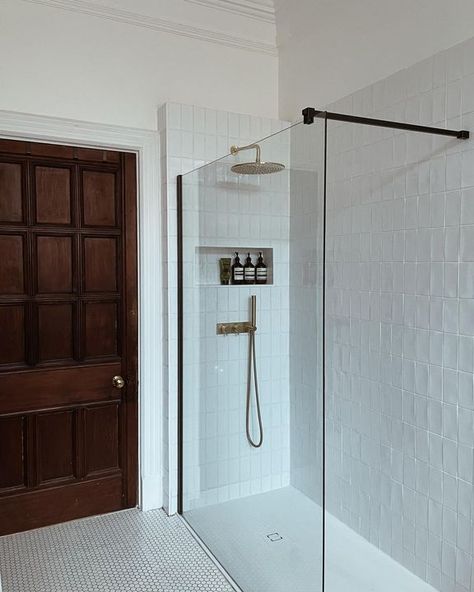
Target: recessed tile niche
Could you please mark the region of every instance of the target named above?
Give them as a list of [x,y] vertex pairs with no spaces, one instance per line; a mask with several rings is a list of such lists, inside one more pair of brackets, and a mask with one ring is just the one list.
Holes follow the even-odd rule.
[[225,246],[202,246],[196,247],[195,260],[196,272],[195,276],[197,285],[202,286],[217,286],[238,288],[243,286],[230,284],[228,285],[222,285],[220,281],[220,258],[229,258],[233,261],[235,256],[235,252],[239,252],[240,261],[244,265],[248,253],[250,253],[254,266],[261,251],[263,253],[264,261],[267,266],[267,285],[273,285],[273,248],[267,247],[261,247],[237,246],[233,247]]

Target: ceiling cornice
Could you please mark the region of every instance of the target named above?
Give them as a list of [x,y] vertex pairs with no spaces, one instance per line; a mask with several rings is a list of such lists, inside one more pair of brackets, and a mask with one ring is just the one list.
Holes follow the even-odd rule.
[[185,0],[188,2],[205,6],[209,8],[221,10],[229,12],[250,18],[274,24],[276,23],[274,6],[270,0]]
[[115,8],[103,6],[84,0],[22,0],[29,3],[51,7],[91,16],[153,30],[196,39],[212,43],[274,56],[278,56],[276,45],[252,40],[220,32],[193,26],[188,24],[176,22],[168,19],[159,18]]

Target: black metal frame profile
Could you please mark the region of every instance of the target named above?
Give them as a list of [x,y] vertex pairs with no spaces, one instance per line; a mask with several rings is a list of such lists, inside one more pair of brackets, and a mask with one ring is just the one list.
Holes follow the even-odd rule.
[[322,471],[321,480],[322,490],[321,494],[322,506],[322,551],[321,556],[322,561],[321,572],[321,591],[325,592],[326,570],[326,494],[327,486],[326,469],[327,465],[326,444],[326,437],[327,433],[326,426],[327,407],[326,388],[326,281],[326,273],[327,251],[326,245],[327,227],[327,205],[328,139],[328,120],[327,113],[323,114],[324,124],[324,139],[323,186],[322,231],[322,294],[321,302],[323,318],[321,335],[322,347],[321,359],[322,367],[322,375],[321,379],[322,389],[322,418],[321,422],[322,438],[322,446],[321,455]]
[[306,107],[302,112],[304,124],[313,124],[315,118],[320,118],[325,119],[372,126],[396,129],[415,132],[441,135],[454,137],[458,139],[468,139],[470,136],[470,132],[466,130],[455,130],[411,124],[400,122],[355,116],[351,115],[320,110],[310,107]]
[[184,429],[183,425],[184,405],[183,367],[184,361],[183,355],[184,347],[184,333],[183,324],[184,318],[183,287],[183,180],[182,175],[177,175],[177,269],[178,279],[177,302],[177,315],[178,325],[177,338],[178,342],[177,347],[177,368],[178,372],[177,381],[177,402],[178,424],[177,428],[178,460],[177,491],[178,495],[177,508],[179,514],[183,515],[183,495],[184,491],[183,474],[184,455],[183,450]]

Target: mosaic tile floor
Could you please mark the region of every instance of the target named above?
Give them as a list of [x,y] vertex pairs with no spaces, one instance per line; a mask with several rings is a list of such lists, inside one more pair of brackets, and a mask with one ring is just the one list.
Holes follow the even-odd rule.
[[178,517],[169,518],[161,510],[144,513],[137,510],[129,510],[85,519],[0,538],[0,568],[2,592],[232,592],[232,588],[198,544]]

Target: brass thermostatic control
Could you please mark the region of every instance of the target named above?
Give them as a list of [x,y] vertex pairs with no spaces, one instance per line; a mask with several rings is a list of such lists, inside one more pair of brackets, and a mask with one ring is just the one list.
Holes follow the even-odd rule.
[[216,326],[216,335],[235,335],[243,333],[249,333],[256,330],[255,326],[248,322],[236,322],[234,323],[218,323]]
[[125,386],[125,382],[123,378],[121,376],[117,375],[118,376],[114,376],[112,380],[112,383],[115,388],[121,389]]

